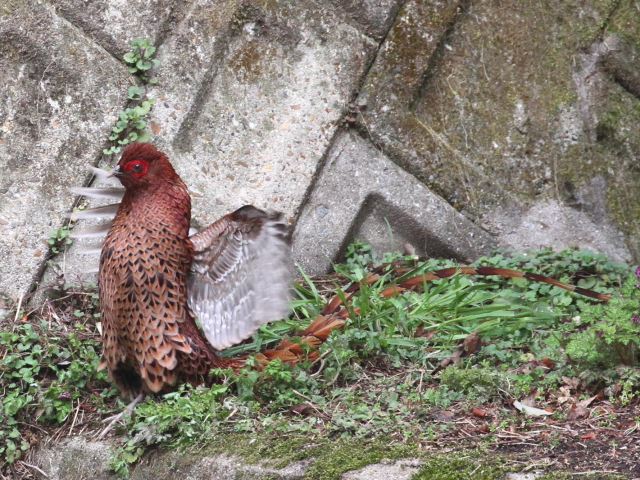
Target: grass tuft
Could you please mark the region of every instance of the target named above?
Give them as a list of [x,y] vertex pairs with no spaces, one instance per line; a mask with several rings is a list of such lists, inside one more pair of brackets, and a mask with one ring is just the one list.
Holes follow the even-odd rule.
[[[380,294],[395,277],[394,267],[410,267],[404,277],[430,270],[455,266],[452,261],[431,259],[422,261],[392,253],[377,259],[369,247],[358,242],[350,247],[348,259],[330,276],[312,278],[301,272],[291,317],[261,327],[250,340],[227,351],[226,355],[252,354],[305,327],[317,315],[328,298],[336,294],[344,296],[349,286],[375,269],[381,277],[363,286],[347,301],[348,317],[342,330],[334,331],[320,348],[320,359],[291,366],[275,360],[259,371],[248,368],[235,375],[230,371],[215,371],[222,383],[208,387],[181,386],[174,392],[146,400],[119,431],[119,444],[113,449],[111,467],[122,477],[148,451],[160,447],[185,451],[235,435],[252,435],[260,439],[285,438],[299,446],[292,450],[307,459],[311,449],[302,446],[328,440],[337,445],[357,441],[364,449],[334,452],[335,467],[311,466],[308,478],[337,478],[339,473],[380,459],[411,454],[418,455],[423,447],[449,439],[460,439],[461,424],[474,426],[469,436],[487,436],[504,431],[533,431],[531,421],[511,406],[514,400],[554,411],[551,421],[568,421],[581,400],[596,395],[619,407],[637,404],[640,373],[638,366],[638,293],[630,267],[609,261],[605,257],[584,251],[501,252],[478,260],[478,264],[533,271],[588,288],[615,293],[610,303],[600,304],[549,285],[525,281],[461,276],[434,281],[387,297]],[[4,392],[0,414],[0,461],[11,465],[42,437],[42,429],[58,436],[98,430],[103,414],[123,407],[114,390],[96,370],[100,349],[96,325],[96,291],[65,287],[58,300],[35,312],[15,312],[5,318],[0,339],[0,386]],[[463,471],[468,464],[437,465],[440,470]],[[461,344],[477,334],[477,352]],[[275,446],[268,454],[267,440],[261,440],[266,455],[282,455]],[[424,466],[417,478],[429,478],[432,467]],[[365,445],[384,438],[386,448]]]

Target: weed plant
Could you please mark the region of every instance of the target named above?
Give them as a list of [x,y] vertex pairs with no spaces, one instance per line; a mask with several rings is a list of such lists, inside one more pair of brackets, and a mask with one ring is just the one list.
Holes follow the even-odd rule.
[[[357,242],[349,248],[345,263],[336,266],[328,289],[326,279],[311,279],[303,273],[295,288],[292,317],[262,326],[249,341],[225,351],[225,355],[249,355],[246,368],[237,375],[227,370],[215,371],[220,382],[210,387],[181,386],[173,393],[146,399],[118,432],[122,436],[112,452],[112,469],[126,477],[129,467],[153,445],[174,448],[206,444],[222,433],[314,438],[388,438],[396,444],[433,439],[456,425],[433,421],[437,411],[458,406],[491,404],[505,411],[502,429],[517,421],[509,402],[533,394],[542,401],[568,377],[575,378],[586,395],[603,389],[612,402],[633,402],[639,385],[637,316],[640,312],[636,279],[629,267],[587,251],[498,252],[475,263],[537,272],[585,287],[614,293],[614,299],[604,305],[552,286],[519,280],[458,276],[429,283],[384,299],[379,293],[395,276],[390,270],[370,285],[365,285],[347,302],[349,315],[343,329],[334,331],[320,348],[320,359],[291,366],[275,360],[260,371],[253,368],[252,354],[305,327],[318,314],[330,294],[342,295],[350,283],[362,280],[371,269],[389,261],[413,267],[405,276],[456,265],[452,261],[432,259],[421,261],[395,253],[376,258],[368,246]],[[96,327],[96,292],[85,288],[68,294],[64,288],[59,302],[30,315],[21,312],[3,321],[0,343],[0,385],[4,392],[0,422],[1,462],[13,462],[29,447],[36,428],[72,428],[76,412],[109,412],[123,408],[122,400],[114,401],[115,390],[96,369],[100,349]],[[434,374],[434,370],[473,331],[483,340],[480,352]],[[101,428],[94,414],[94,429]]]
[[111,142],[110,147],[103,150],[104,155],[110,155],[119,153],[122,147],[132,142],[147,142],[150,138],[150,133],[147,128],[147,118],[156,99],[146,97],[144,87],[148,84],[156,84],[159,80],[150,74],[153,68],[160,65],[160,60],[153,58],[156,50],[148,38],[134,38],[130,43],[130,50],[122,57],[129,72],[139,79],[139,85],[133,85],[128,88],[127,95],[131,106],[118,112],[118,118],[108,138]]

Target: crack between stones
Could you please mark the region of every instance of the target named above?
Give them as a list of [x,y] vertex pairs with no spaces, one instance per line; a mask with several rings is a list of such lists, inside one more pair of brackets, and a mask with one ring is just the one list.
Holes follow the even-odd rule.
[[[340,135],[345,135],[349,129],[355,132],[362,138],[372,144],[375,148],[383,153],[381,148],[376,144],[368,133],[365,136],[361,129],[355,126],[348,129],[344,127],[338,126],[335,131],[318,163],[312,179],[294,216],[294,220],[292,226],[292,231],[294,231],[302,214],[308,203],[325,168],[329,155],[338,139]],[[348,104],[353,104],[361,92],[373,66],[379,55],[381,49],[396,21],[399,13],[407,0],[398,0],[394,7],[395,11],[387,29],[380,41],[368,64],[360,76],[357,86],[354,90],[349,100]],[[376,41],[372,37],[363,34],[364,37]],[[340,118],[344,118],[345,112],[344,110]]]
[[89,29],[85,27],[82,22],[75,21],[73,17],[66,15],[64,9],[60,10],[56,9],[55,14],[74,28],[86,38],[118,62],[124,65],[124,63],[122,59],[118,57],[116,53],[112,51],[115,47],[113,45],[109,45],[110,42],[104,42],[107,44],[104,44],[98,41],[89,33]]
[[[390,32],[395,24],[399,14],[405,4],[409,0],[399,0],[394,7],[393,18],[390,23],[382,38],[378,43],[378,45],[371,59],[361,75],[357,89],[354,89],[354,92],[349,103],[353,103],[361,93],[367,78],[368,78],[379,56],[381,50],[388,37]],[[365,35],[368,38],[370,38],[375,41],[372,37]]]
[[601,27],[599,32],[595,39],[596,40],[602,41],[605,33],[611,22],[614,15],[618,9],[622,2],[622,0],[617,0],[614,5],[613,5]]
[[633,87],[633,85],[624,78],[618,75],[614,72],[610,72],[612,75],[613,82],[617,84],[636,99],[640,100],[640,91]]
[[427,87],[443,57],[445,46],[452,36],[458,23],[463,15],[467,13],[471,5],[471,0],[462,0],[458,5],[459,10],[448,22],[445,27],[421,76],[422,76],[413,96],[408,105],[408,113],[417,117],[415,113],[416,105],[419,100],[423,98],[424,92]]
[[220,33],[220,38],[224,39],[217,45],[211,58],[206,72],[200,81],[200,85],[194,97],[189,110],[182,121],[178,130],[172,142],[172,146],[176,152],[185,153],[192,145],[193,139],[189,132],[191,131],[201,116],[209,99],[215,80],[218,75],[222,61],[229,50],[231,44],[230,39],[230,26]]
[[185,0],[177,0],[170,13],[165,20],[162,25],[159,26],[156,38],[155,46],[157,49],[164,44],[171,31],[171,25],[175,23],[177,25],[183,21],[187,14],[187,9]]
[[302,199],[298,208],[295,213],[293,222],[291,228],[291,236],[295,230],[303,212],[309,202],[312,195],[328,161],[329,156],[333,149],[340,135],[345,134],[344,128],[339,126],[329,141],[325,150],[318,163],[315,171]]
[[[350,18],[349,11],[345,9],[342,5],[330,5],[333,9],[342,19],[344,23],[359,31],[361,35],[367,38],[373,43],[378,43],[379,45],[378,50],[383,43],[396,20],[397,15],[400,9],[407,0],[397,0],[393,7],[389,9],[389,15],[393,16],[386,30],[382,35],[380,40],[378,40],[373,36],[365,32],[366,26]],[[327,6],[324,2],[320,1],[321,2],[316,2],[323,6]]]

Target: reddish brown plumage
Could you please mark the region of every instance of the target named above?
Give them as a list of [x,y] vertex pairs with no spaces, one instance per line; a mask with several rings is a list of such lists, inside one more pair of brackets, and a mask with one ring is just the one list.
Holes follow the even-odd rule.
[[[122,171],[118,176],[127,190],[106,238],[100,259],[99,282],[103,332],[103,356],[100,367],[107,367],[110,376],[124,394],[135,396],[141,392],[157,392],[177,381],[199,383],[213,366],[225,364],[211,352],[195,324],[187,304],[187,274],[193,255],[193,247],[188,237],[191,205],[186,187],[163,154],[148,144],[134,144],[126,149],[118,165]],[[124,171],[124,166],[133,159],[149,162],[148,170],[144,176],[136,178],[132,170]]]
[[[149,144],[135,143],[127,146],[113,174],[119,178],[126,190],[101,252],[99,275],[100,305],[103,334],[103,355],[99,368],[105,368],[123,394],[135,397],[141,393],[160,392],[179,382],[198,384],[205,381],[212,367],[239,367],[243,361],[220,358],[212,352],[210,345],[222,349],[239,342],[251,334],[259,324],[279,318],[286,312],[290,252],[284,238],[283,226],[278,219],[250,206],[241,207],[189,238],[191,203],[187,188],[164,155]],[[357,282],[330,300],[309,327],[300,333],[302,340],[297,344],[284,339],[278,346],[259,355],[261,362],[276,358],[295,363],[301,355],[317,359],[317,352],[305,353],[308,349],[300,346],[315,347],[325,340],[332,329],[341,327],[347,315],[342,305],[360,286]],[[492,267],[458,267],[402,278],[382,291],[380,295],[389,296],[431,280],[456,274],[497,275],[541,281],[604,301],[611,296],[581,289],[540,275]],[[363,282],[371,283],[380,278],[374,271]],[[204,336],[194,322],[194,311],[204,329]],[[397,275],[406,275],[409,269],[397,269]],[[108,189],[102,189],[102,194],[115,194]]]
[[124,394],[135,398],[139,393],[161,392],[178,382],[202,383],[213,367],[239,367],[243,362],[218,357],[212,351],[205,337],[195,324],[193,311],[197,312],[209,342],[222,348],[247,338],[260,323],[281,317],[286,311],[288,280],[288,246],[283,239],[283,228],[277,219],[251,206],[246,206],[224,217],[190,238],[189,231],[191,204],[187,188],[164,155],[149,144],[135,143],[127,147],[112,174],[118,177],[126,191],[109,230],[101,252],[99,272],[100,307],[103,332],[103,354],[99,368],[107,368],[109,376]]
[[[244,206],[189,237],[191,202],[185,185],[173,169],[166,156],[150,144],[136,143],[128,145],[111,175],[116,175],[126,189],[101,251],[99,278],[101,320],[103,331],[103,354],[99,368],[105,368],[122,393],[133,398],[140,394],[163,391],[180,382],[199,384],[206,380],[213,367],[240,367],[243,359],[225,359],[214,354],[210,346],[221,349],[237,343],[247,337],[262,323],[282,317],[288,310],[290,248],[285,239],[285,227],[277,218],[251,206]],[[303,343],[312,348],[325,340],[330,330],[343,324],[338,314],[325,318],[319,317],[301,333]],[[294,362],[309,349],[285,340],[272,350],[267,351],[259,358],[276,358]],[[97,195],[118,196],[119,192],[108,189],[98,189]],[[84,213],[89,219],[104,206]],[[194,315],[198,316],[203,332],[196,326]]]

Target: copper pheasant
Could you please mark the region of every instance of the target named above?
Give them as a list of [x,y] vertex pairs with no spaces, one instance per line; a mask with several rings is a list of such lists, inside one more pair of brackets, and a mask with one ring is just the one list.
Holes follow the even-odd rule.
[[[244,206],[193,235],[189,235],[191,204],[187,188],[171,165],[166,155],[148,143],[133,143],[126,147],[117,166],[108,173],[96,169],[94,173],[107,177],[115,176],[125,188],[74,188],[75,193],[93,197],[122,198],[121,203],[87,210],[71,215],[77,218],[91,218],[115,214],[114,222],[87,229],[73,236],[83,238],[107,234],[100,256],[99,281],[103,352],[99,368],[107,368],[108,374],[123,394],[135,399],[129,409],[146,394],[164,391],[179,382],[198,384],[208,379],[208,372],[214,367],[238,366],[237,361],[219,357],[209,348],[224,349],[245,339],[262,323],[281,318],[288,311],[289,267],[290,250],[285,239],[285,227],[277,218],[251,206]],[[356,283],[329,301],[314,321],[300,334],[302,341],[293,343],[285,339],[275,348],[258,355],[265,361],[274,358],[295,362],[302,353],[300,342],[316,347],[335,328],[340,327],[347,315],[341,303],[360,287]],[[398,269],[399,279],[380,292],[382,296],[389,296],[435,279],[449,277],[457,273],[525,278],[544,282],[601,300],[606,300],[611,296],[578,288],[541,275],[493,267],[457,267],[411,276],[408,269]],[[362,281],[369,283],[379,278],[375,272]],[[196,316],[200,322],[204,336],[195,323]]]
[[[191,203],[187,188],[163,153],[148,143],[133,143],[126,147],[117,166],[105,176],[116,176],[126,189],[101,251],[98,279],[102,329],[103,353],[99,368],[105,368],[122,393],[133,398],[142,394],[162,391],[179,382],[198,384],[204,381],[212,367],[228,367],[231,361],[217,356],[210,348],[224,349],[247,338],[261,323],[281,318],[287,311],[289,280],[289,248],[285,238],[285,227],[277,218],[251,206],[242,207],[189,237]],[[81,189],[79,193],[119,197],[118,189]],[[93,209],[81,216],[88,217],[114,210],[112,206]],[[202,326],[204,337],[195,323],[196,315]]]

